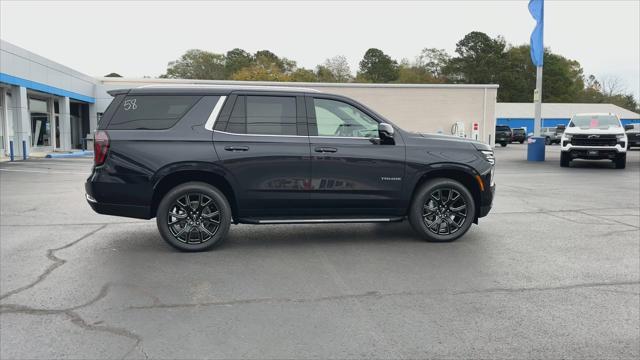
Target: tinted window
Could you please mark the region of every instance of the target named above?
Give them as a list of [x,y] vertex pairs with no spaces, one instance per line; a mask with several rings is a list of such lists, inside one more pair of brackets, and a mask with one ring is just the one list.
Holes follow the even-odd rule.
[[152,96],[144,95],[140,96],[130,95],[125,97],[119,105],[113,118],[108,125],[108,129],[135,130],[133,129],[148,130],[156,130],[169,128],[176,124],[182,117],[201,97],[199,96]]
[[569,127],[577,127],[585,129],[607,129],[611,127],[617,128],[621,126],[620,122],[615,115],[578,115],[573,117],[569,124]]
[[[296,118],[296,101],[294,97],[258,96],[246,96],[244,100],[246,102],[244,111],[246,115],[246,134],[275,135],[297,135]],[[233,113],[228,126],[232,126]],[[241,108],[236,110],[241,113]],[[234,114],[236,109],[234,107]]]
[[496,126],[496,130],[499,131],[510,131],[510,128],[507,126]]
[[364,137],[378,137],[378,123],[366,114],[353,106],[343,102],[339,101],[324,99],[314,99],[314,104],[318,136]]

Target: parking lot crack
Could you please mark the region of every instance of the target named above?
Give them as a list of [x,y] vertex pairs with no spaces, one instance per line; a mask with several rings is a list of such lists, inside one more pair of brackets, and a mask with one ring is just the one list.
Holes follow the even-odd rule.
[[141,346],[143,339],[140,335],[121,327],[117,327],[95,323],[89,323],[76,312],[81,309],[92,305],[106,297],[112,285],[110,282],[101,287],[100,291],[94,298],[87,302],[77,306],[63,309],[51,309],[35,308],[18,304],[4,304],[0,305],[0,314],[21,314],[35,316],[60,315],[66,316],[73,324],[85,330],[107,333],[128,338],[134,341],[132,347],[122,356],[122,360],[127,357],[138,347],[146,359],[148,356]]
[[85,234],[71,242],[57,248],[47,249],[46,257],[53,262],[32,282],[27,285],[18,288],[10,291],[0,296],[0,300],[3,300],[9,297],[30,289],[42,282],[56,269],[66,263],[67,261],[56,256],[56,252],[69,248],[100,231],[107,227],[107,225],[103,225]]

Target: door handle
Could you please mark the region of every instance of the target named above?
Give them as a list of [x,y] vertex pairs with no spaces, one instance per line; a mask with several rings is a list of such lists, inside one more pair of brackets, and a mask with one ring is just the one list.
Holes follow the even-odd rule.
[[337,149],[332,147],[317,147],[313,150],[315,150],[315,152],[326,153],[333,153],[337,152]]
[[248,151],[249,149],[249,147],[247,146],[226,146],[223,148],[227,151]]

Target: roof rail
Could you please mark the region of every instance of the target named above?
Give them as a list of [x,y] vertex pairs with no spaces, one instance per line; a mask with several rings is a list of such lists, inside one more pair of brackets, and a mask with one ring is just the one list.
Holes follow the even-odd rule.
[[264,90],[281,91],[304,92],[310,92],[319,93],[320,91],[310,88],[287,86],[258,85],[234,85],[212,84],[152,84],[150,85],[143,85],[136,88],[141,89],[168,88],[182,88],[221,89],[244,90]]

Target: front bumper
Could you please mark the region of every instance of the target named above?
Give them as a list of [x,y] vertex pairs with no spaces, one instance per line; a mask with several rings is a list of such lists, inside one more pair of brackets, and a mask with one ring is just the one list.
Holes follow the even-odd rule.
[[575,146],[571,144],[563,144],[561,151],[570,154],[571,158],[590,159],[615,159],[618,155],[625,154],[627,147],[620,144],[618,144],[615,146]]

